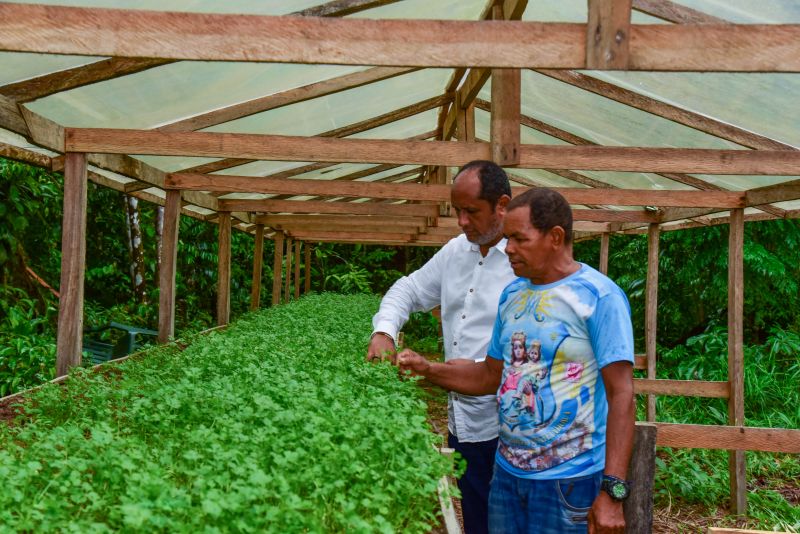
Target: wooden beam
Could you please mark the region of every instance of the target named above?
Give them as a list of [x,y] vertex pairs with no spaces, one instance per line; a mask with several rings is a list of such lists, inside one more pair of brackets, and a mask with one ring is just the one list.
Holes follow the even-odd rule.
[[704,24],[725,24],[727,21],[701,12],[674,2],[669,0],[633,0],[632,7],[636,10],[644,13],[656,18],[675,23]]
[[800,430],[735,426],[698,425],[682,424],[657,423],[658,431],[657,445],[666,447],[687,448],[719,449],[735,451],[760,451],[796,454],[800,453]]
[[610,235],[607,231],[601,234],[601,239],[599,259],[599,265],[598,270],[602,273],[608,275],[608,261],[609,255]]
[[311,249],[312,247],[310,242],[306,241],[304,251],[305,255],[304,260],[304,294],[310,293],[311,287]]
[[260,306],[261,283],[263,267],[263,258],[264,224],[256,224],[254,247],[254,256],[250,304],[250,311],[258,310]]
[[57,338],[56,371],[57,376],[67,375],[69,368],[81,365],[82,351],[85,256],[86,251],[87,162],[85,154],[67,153],[64,176],[64,188],[62,230],[62,250],[59,307]]
[[4,128],[11,131],[19,134],[26,138],[30,138],[31,134],[17,104],[12,100],[4,96],[0,95],[0,127]]
[[[733,209],[730,215],[730,222],[728,268],[728,379],[731,393],[728,404],[728,421],[730,425],[739,426],[744,425],[744,368],[743,335],[744,277],[743,255],[744,237],[744,209]],[[731,507],[735,514],[745,515],[747,504],[746,471],[745,457],[742,451],[730,452],[729,460]]]
[[113,57],[84,65],[51,73],[0,87],[0,94],[13,100],[18,104],[22,104],[60,92],[132,74],[171,63],[173,61],[162,59]]
[[568,84],[618,102],[723,139],[734,142],[745,147],[761,150],[797,150],[793,146],[683,108],[626,89],[583,73],[571,71],[537,69],[536,72]]
[[[324,19],[313,17],[286,17],[86,8],[14,4],[0,4],[0,50],[27,52],[212,61],[245,61],[431,67],[548,68],[585,69],[585,24],[500,21]],[[630,70],[748,72],[800,72],[800,25],[746,25],[631,25]]]
[[729,386],[727,382],[719,381],[679,380],[655,379],[644,379],[634,378],[634,392],[637,394],[644,394],[649,396],[663,395],[715,398],[729,398]]
[[371,9],[398,2],[400,0],[333,0],[321,5],[292,13],[292,15],[297,16],[330,17],[342,17]]
[[651,534],[653,519],[653,506],[654,482],[656,466],[656,454],[657,428],[654,424],[636,422],[634,433],[633,447],[626,477],[631,482],[630,495],[623,504],[626,534]]
[[158,343],[168,343],[174,336],[175,310],[175,286],[180,213],[181,203],[181,192],[176,190],[167,190],[163,219],[162,243],[160,251],[161,255],[159,267],[159,318]]
[[631,9],[631,0],[588,0],[588,19],[586,37],[586,68],[593,70],[624,70],[628,69],[629,57]]
[[777,202],[800,199],[800,180],[792,180],[792,181],[780,184],[752,189],[746,192],[747,205],[759,207],[766,203]]
[[219,211],[218,254],[218,281],[217,304],[217,325],[219,326],[228,324],[230,320],[230,278],[231,256],[231,217],[230,212]]
[[514,166],[520,163],[520,90],[521,86],[520,71],[516,69],[492,69],[492,108],[490,125],[492,158],[495,163],[502,166]]
[[274,250],[273,273],[272,304],[274,306],[280,304],[281,300],[282,274],[283,256],[284,243],[285,239],[284,233],[276,232],[274,239]]
[[292,285],[292,263],[293,253],[292,255],[293,240],[289,233],[286,242],[285,267],[284,292],[284,302],[289,302],[291,293],[290,289]]
[[334,232],[316,231],[310,232],[296,231],[291,233],[295,238],[299,239],[317,241],[335,240],[368,242],[369,241],[411,241],[416,234],[409,233],[371,232]]
[[379,226],[386,227],[423,228],[427,225],[424,217],[380,216],[336,215],[307,215],[260,215],[255,218],[256,223],[274,228],[308,226],[323,228],[328,225],[334,225],[354,227],[372,227]]
[[[65,129],[66,147],[68,151],[86,152],[213,157],[224,157],[234,154],[238,157],[284,161],[316,161],[459,166],[473,159],[487,159],[490,147],[482,143],[454,143],[438,141],[418,141],[375,139],[350,139],[200,132],[167,132],[111,129],[70,129]],[[800,151],[765,151],[702,149],[582,146],[520,145],[520,167],[607,170],[635,172],[698,172],[710,174],[741,174],[792,175],[800,172]]]
[[249,211],[279,213],[299,213],[342,214],[347,213],[357,215],[388,215],[411,216],[427,216],[434,217],[438,216],[438,204],[386,204],[343,202],[306,201],[280,200],[276,201],[268,200],[220,200],[221,207],[238,211]]
[[190,131],[197,130],[289,105],[359,87],[372,83],[415,71],[415,68],[385,67],[376,67],[369,69],[344,75],[270,95],[250,100],[184,119],[179,120],[161,126],[157,129],[161,131]]
[[301,241],[296,239],[295,243],[294,256],[294,298],[298,299],[300,295],[300,263]]
[[[646,282],[645,309],[645,335],[647,366],[647,379],[656,380],[657,320],[659,268],[659,224],[651,223],[648,228],[648,256]],[[656,396],[651,394],[647,398],[646,416],[649,422],[654,422],[656,418]]]
[[0,157],[17,161],[47,169],[50,169],[52,162],[50,156],[5,143],[0,142]]

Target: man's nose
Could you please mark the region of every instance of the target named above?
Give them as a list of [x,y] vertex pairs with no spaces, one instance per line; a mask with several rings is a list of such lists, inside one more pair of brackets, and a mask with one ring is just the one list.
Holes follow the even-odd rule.
[[468,218],[466,214],[462,212],[460,213],[459,213],[457,218],[457,222],[460,227],[465,227],[468,223]]

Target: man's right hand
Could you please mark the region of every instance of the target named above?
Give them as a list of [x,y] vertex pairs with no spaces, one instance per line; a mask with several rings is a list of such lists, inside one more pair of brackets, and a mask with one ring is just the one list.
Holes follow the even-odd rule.
[[407,372],[414,376],[425,376],[425,373],[431,368],[431,363],[426,358],[415,352],[409,349],[404,349],[397,357],[397,362],[401,373]]
[[369,362],[378,361],[383,361],[388,357],[394,365],[397,352],[393,341],[387,334],[381,333],[377,333],[371,338],[370,342],[365,360]]

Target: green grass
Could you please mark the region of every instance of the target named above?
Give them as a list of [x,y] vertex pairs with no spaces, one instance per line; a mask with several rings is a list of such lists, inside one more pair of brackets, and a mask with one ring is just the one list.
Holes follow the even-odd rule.
[[106,375],[77,368],[66,387],[48,386],[31,395],[25,410],[28,417],[11,427],[0,427],[0,531],[107,532],[111,531],[214,532],[424,532],[435,519],[437,480],[453,469],[452,462],[434,450],[435,438],[425,426],[425,407],[413,382],[399,380],[393,367],[363,363],[370,321],[379,301],[374,297],[321,295],[305,297],[294,303],[243,317],[224,331],[196,338],[184,352],[174,345],[151,350],[143,357],[112,366]]

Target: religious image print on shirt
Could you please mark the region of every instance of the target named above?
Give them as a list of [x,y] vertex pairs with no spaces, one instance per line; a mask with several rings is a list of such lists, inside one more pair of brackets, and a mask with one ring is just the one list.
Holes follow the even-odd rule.
[[536,472],[554,467],[592,449],[592,434],[594,430],[594,392],[598,370],[590,345],[585,336],[570,336],[571,326],[560,319],[572,315],[559,310],[579,297],[566,285],[545,290],[525,289],[511,296],[504,320],[504,329],[511,332],[510,343],[504,349],[505,366],[498,396],[500,431],[501,436],[499,452],[512,467],[529,472]]

